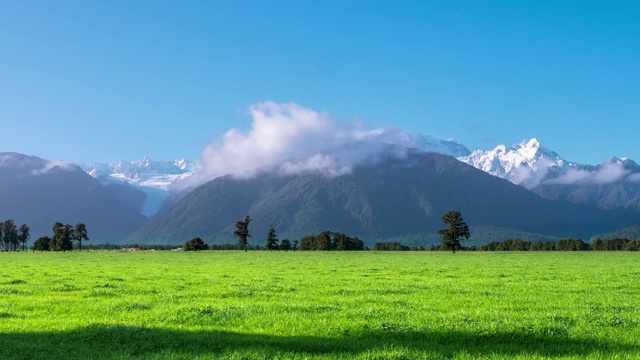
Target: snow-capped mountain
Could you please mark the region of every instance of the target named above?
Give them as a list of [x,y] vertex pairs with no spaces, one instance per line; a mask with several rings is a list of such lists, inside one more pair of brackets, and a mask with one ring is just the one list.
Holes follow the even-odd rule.
[[167,190],[171,183],[179,179],[183,179],[193,174],[196,169],[195,163],[182,159],[178,159],[174,161],[152,161],[150,158],[146,157],[138,161],[117,161],[106,164],[102,163],[95,164],[91,167],[85,170],[93,177],[103,180],[125,182],[137,186],[149,187]]
[[493,175],[510,181],[530,189],[543,181],[557,176],[572,168],[583,168],[584,166],[567,161],[555,152],[543,147],[537,139],[533,138],[507,148],[505,145],[499,145],[490,151],[477,150],[467,156],[456,157],[461,161]]
[[598,165],[579,164],[565,160],[557,153],[542,146],[538,140],[533,138],[507,148],[505,145],[499,145],[491,151],[477,150],[467,156],[456,157],[459,160],[500,178],[506,179],[518,185],[531,189],[541,185],[603,185],[622,180],[628,180],[634,182],[640,182],[640,166],[632,160],[626,157],[620,158],[615,157]]
[[[640,187],[640,165],[627,158],[614,158],[596,166],[579,164],[565,160],[557,153],[545,147],[535,138],[523,141],[510,147],[499,145],[492,150],[478,150],[471,152],[462,144],[452,139],[441,140],[427,134],[405,133],[405,137],[399,140],[399,144],[429,152],[433,152],[452,156],[463,162],[490,174],[504,179],[533,191],[546,198],[556,199],[564,198],[572,202],[595,202],[603,206],[606,197],[607,207],[630,206],[632,201],[636,201],[636,187]],[[132,206],[150,218],[157,213],[170,194],[171,185],[198,172],[198,164],[182,159],[171,161],[153,161],[146,157],[138,161],[119,161],[85,167],[85,171],[115,191],[125,202],[135,198],[139,199]],[[577,188],[584,189],[590,186],[598,186],[597,195],[581,195],[580,200],[576,193]],[[622,181],[626,183],[623,190],[612,185]],[[595,194],[596,190],[589,190]]]
[[152,161],[150,158],[146,157],[138,161],[118,161],[107,163],[98,163],[84,169],[88,174],[97,179],[102,183],[106,185],[110,185],[117,191],[115,185],[119,185],[126,184],[145,193],[145,198],[141,206],[140,211],[143,215],[150,217],[156,214],[160,209],[163,203],[168,197],[171,184],[175,182],[186,178],[194,174],[197,168],[196,163],[183,159],[178,159],[174,161]]
[[544,147],[534,138],[508,148],[502,144],[490,151],[477,150],[468,156],[458,157],[459,160],[493,175],[510,181],[526,188],[546,199],[567,201],[574,204],[595,205],[602,209],[633,208],[640,210],[640,165],[628,158],[613,158],[595,166],[568,162],[555,152]]

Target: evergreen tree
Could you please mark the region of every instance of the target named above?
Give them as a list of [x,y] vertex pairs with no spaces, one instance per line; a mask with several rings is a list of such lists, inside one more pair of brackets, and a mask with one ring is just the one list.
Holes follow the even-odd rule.
[[87,231],[85,224],[81,223],[77,223],[79,224],[76,224],[72,233],[72,238],[74,241],[78,241],[78,248],[80,252],[82,250],[81,246],[82,242],[82,240],[86,240],[88,241],[89,239]]
[[441,220],[445,225],[449,225],[448,229],[439,230],[439,234],[441,235],[442,247],[445,250],[452,250],[453,253],[462,248],[460,242],[461,238],[469,239],[470,235],[469,228],[463,219],[460,212],[456,211],[449,211],[442,216]]
[[275,231],[273,227],[272,226],[269,230],[266,244],[266,248],[270,251],[277,250],[279,249],[278,242]]
[[298,248],[299,243],[298,240],[294,240],[292,247],[292,250],[295,252]]
[[243,248],[246,253],[247,251],[247,238],[252,237],[249,233],[248,227],[251,220],[252,220],[248,214],[244,220],[240,220],[236,221],[235,225],[236,229],[233,234],[238,240],[238,243],[242,249]]

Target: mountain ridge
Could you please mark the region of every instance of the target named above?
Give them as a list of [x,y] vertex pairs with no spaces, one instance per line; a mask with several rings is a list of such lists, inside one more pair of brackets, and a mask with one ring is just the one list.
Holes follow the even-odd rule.
[[24,223],[31,227],[32,240],[40,236],[51,235],[51,228],[56,221],[73,224],[84,222],[89,231],[89,237],[95,242],[113,242],[125,238],[147,221],[145,217],[123,205],[116,194],[102,185],[76,165],[68,162],[50,161],[37,157],[14,153],[0,153],[0,216],[1,221],[13,219],[20,224]]
[[233,242],[233,223],[248,214],[254,218],[252,225],[255,236],[260,239],[271,225],[278,230],[279,236],[296,238],[311,233],[329,230],[360,236],[368,242],[415,233],[436,233],[442,226],[440,217],[444,212],[454,209],[461,211],[471,226],[486,225],[554,236],[579,236],[569,216],[559,216],[560,211],[550,202],[515,184],[488,174],[448,156],[413,150],[406,159],[386,159],[382,164],[357,166],[352,173],[336,177],[327,177],[316,174],[288,176],[264,174],[248,179],[236,179],[230,176],[217,178],[193,190],[166,212],[153,219],[127,240],[135,243],[181,241],[186,238],[199,236],[210,242]]

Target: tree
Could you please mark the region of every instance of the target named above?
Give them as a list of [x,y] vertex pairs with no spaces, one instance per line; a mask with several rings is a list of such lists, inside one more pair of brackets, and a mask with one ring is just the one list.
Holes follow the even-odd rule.
[[269,230],[266,244],[266,248],[270,251],[277,250],[279,249],[278,242],[275,231],[272,226]]
[[202,238],[197,237],[187,241],[184,245],[184,250],[187,251],[196,251],[207,250],[208,248],[207,244],[203,242]]
[[463,238],[468,239],[470,236],[469,228],[463,219],[460,212],[456,211],[449,211],[442,216],[441,220],[445,225],[449,225],[448,229],[439,230],[438,232],[441,236],[442,245],[442,249],[446,250],[450,250],[454,253],[461,248],[460,240]]
[[292,245],[291,246],[291,242],[287,239],[283,239],[280,244],[280,249],[286,252],[290,250]]
[[89,239],[87,232],[86,226],[82,223],[77,223],[79,224],[76,224],[72,234],[72,238],[74,241],[78,241],[78,248],[80,252],[82,250],[81,246],[82,240],[84,240],[88,241]]
[[9,251],[13,246],[13,250],[16,250],[18,241],[18,235],[17,228],[14,221],[10,219],[5,221],[2,225],[2,238],[4,245],[4,250]]
[[236,229],[233,234],[238,240],[238,244],[243,247],[245,252],[247,252],[247,238],[250,238],[251,236],[249,233],[248,227],[251,220],[250,216],[248,214],[244,220],[240,220],[236,221],[235,225]]
[[292,247],[292,250],[295,252],[298,248],[299,243],[298,240],[294,240]]
[[35,241],[32,247],[33,251],[50,251],[50,246],[51,238],[50,238],[46,236],[42,236]]
[[328,251],[332,249],[331,232],[329,231],[325,231],[314,237],[313,243],[314,250],[319,251]]
[[68,224],[65,225],[57,221],[52,228],[53,234],[50,244],[50,250],[55,251],[72,251],[73,245],[71,240],[72,232],[72,226]]
[[25,246],[28,241],[30,238],[30,227],[25,224],[24,224],[19,228],[18,233],[18,242],[22,244],[22,251],[26,250],[25,249]]
[[[305,251],[315,250],[314,249],[314,245],[315,235],[311,234],[300,239],[300,250]],[[294,241],[294,246],[296,245]]]

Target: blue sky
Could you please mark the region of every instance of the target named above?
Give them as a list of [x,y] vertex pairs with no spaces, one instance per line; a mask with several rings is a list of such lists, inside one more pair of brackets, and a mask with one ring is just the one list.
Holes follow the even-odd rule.
[[455,138],[471,149],[490,149],[501,143],[510,145],[533,136],[568,160],[593,164],[615,155],[640,159],[640,2],[634,1],[144,1],[70,1],[0,0],[0,150],[87,163],[139,159],[146,155],[159,161],[185,157],[196,160],[205,146],[231,128],[246,130],[252,125],[248,107],[262,101],[294,102],[343,122],[360,121],[368,128],[392,126],[444,138]]

